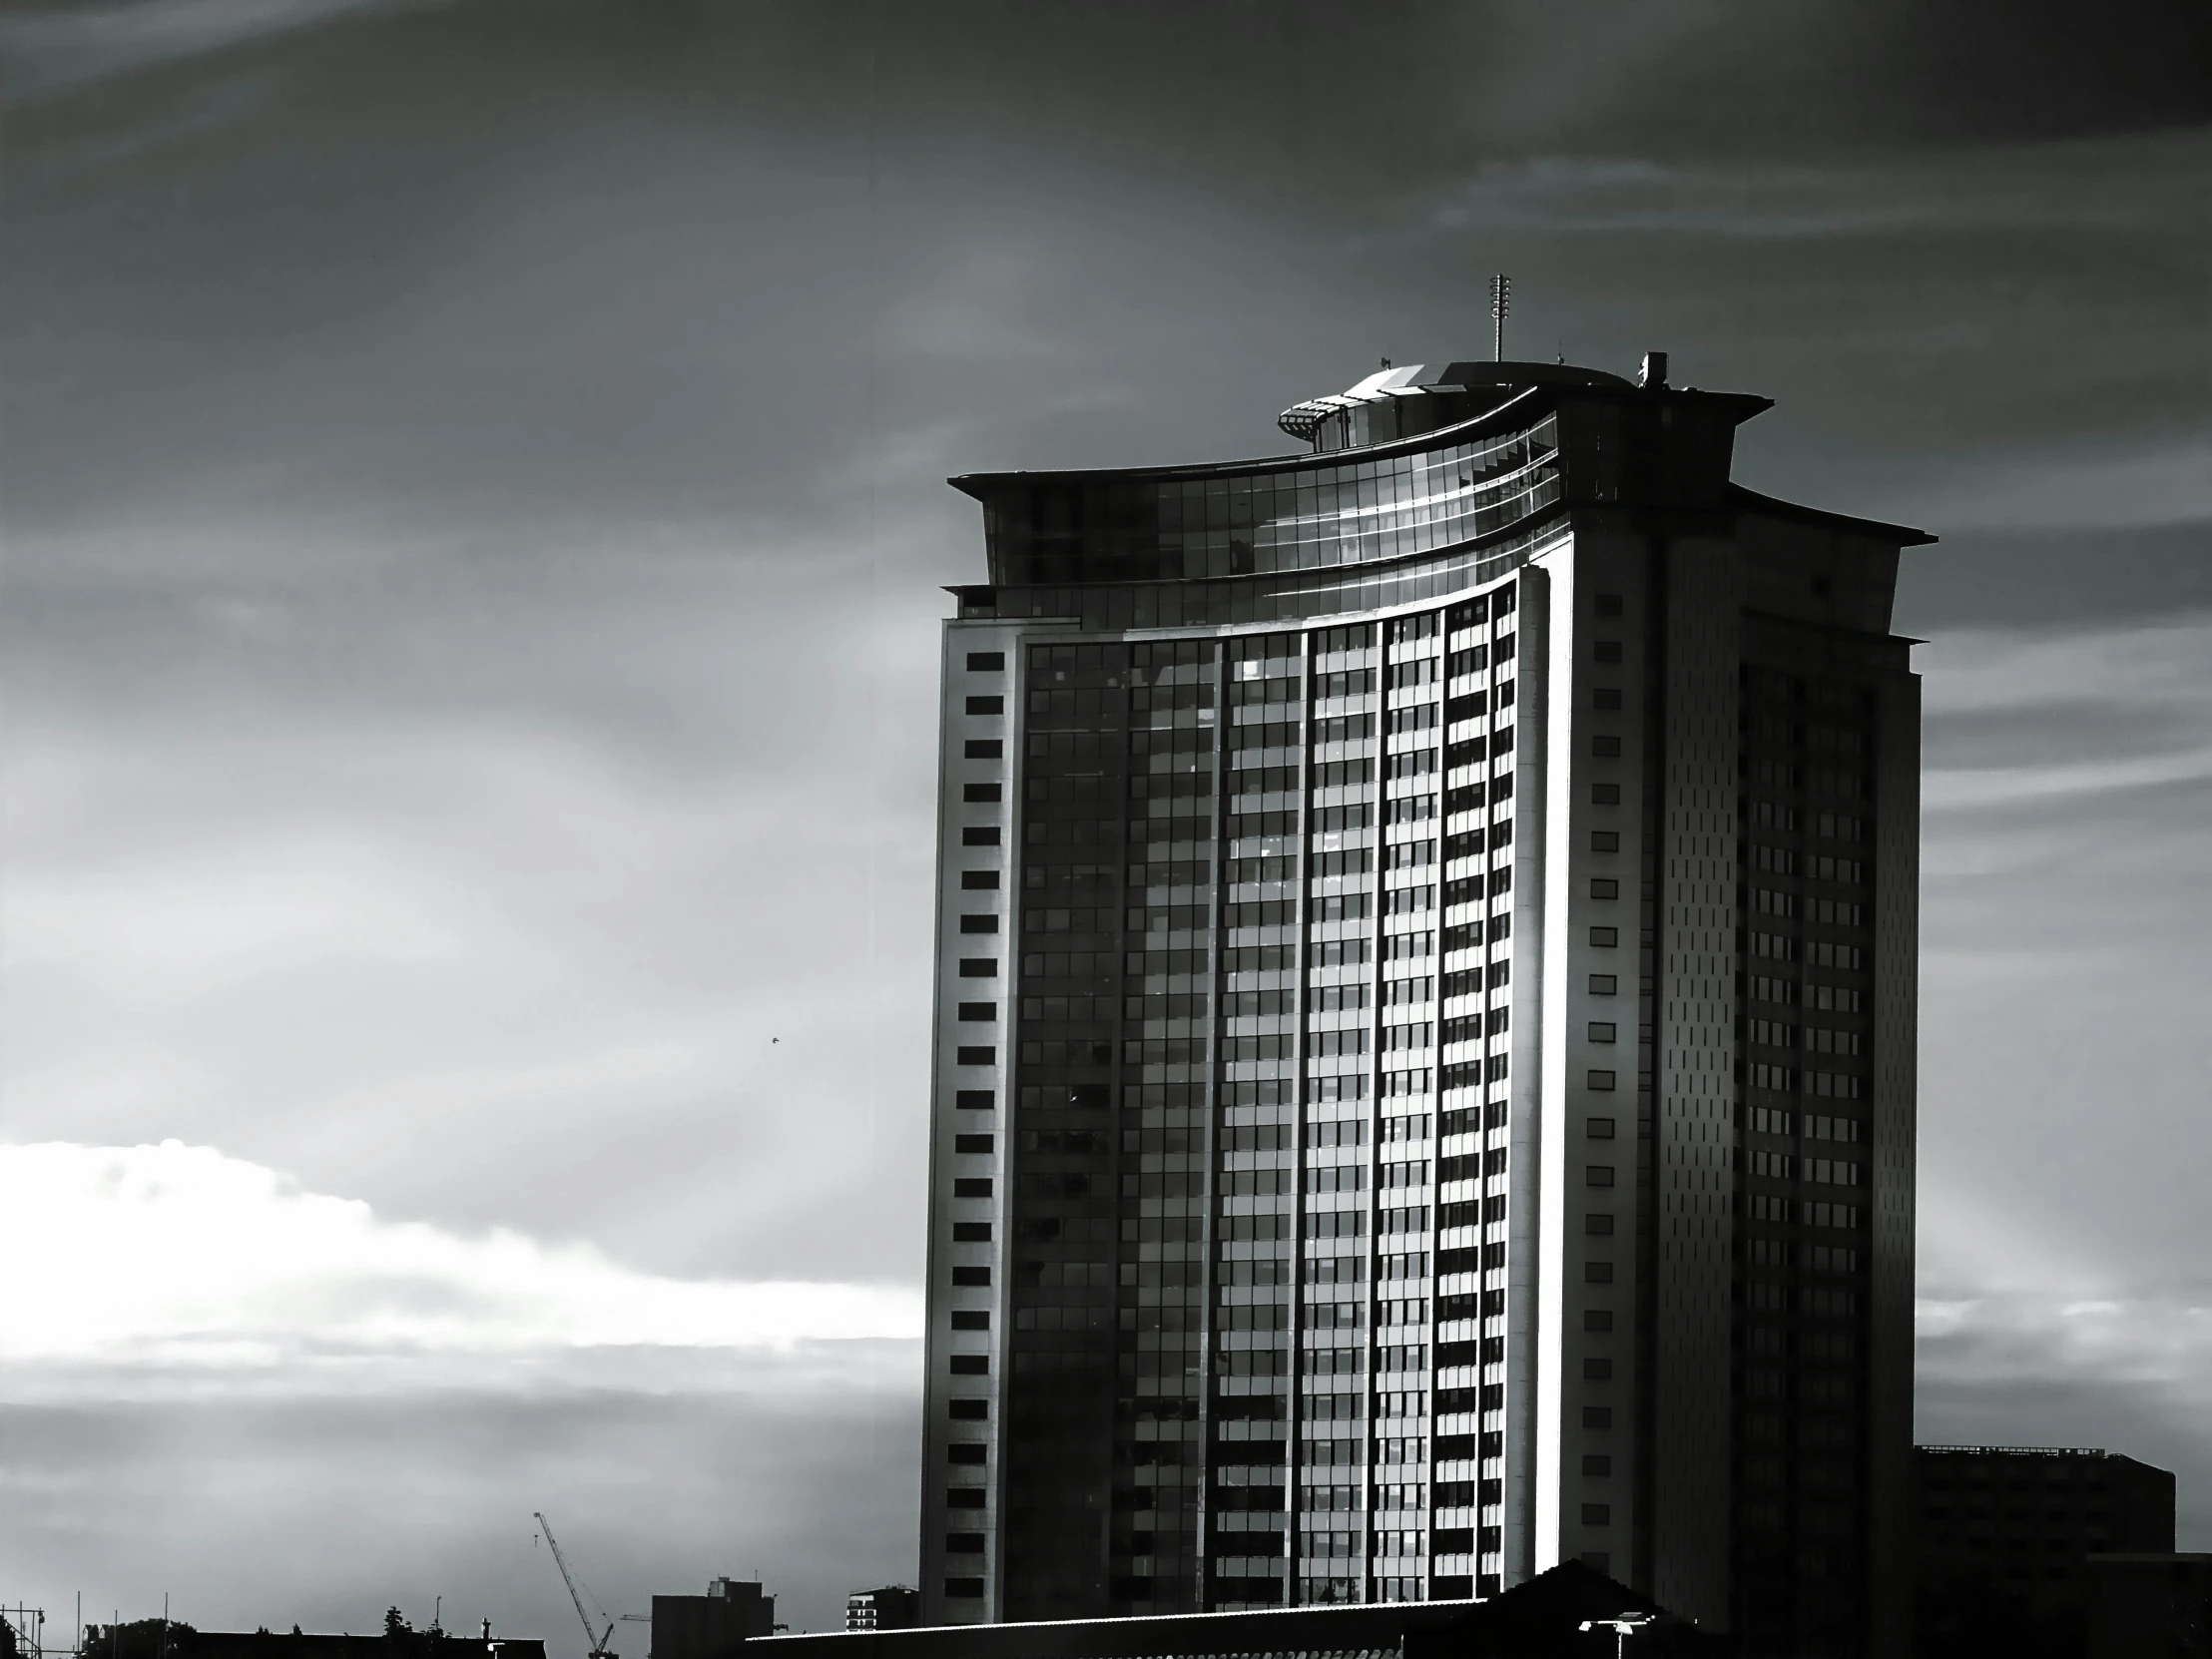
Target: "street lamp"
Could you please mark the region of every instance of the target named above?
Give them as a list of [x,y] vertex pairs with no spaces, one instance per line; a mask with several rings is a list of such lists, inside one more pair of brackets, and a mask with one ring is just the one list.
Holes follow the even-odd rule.
[[1596,1630],[1611,1630],[1616,1636],[1616,1659],[1622,1659],[1626,1637],[1641,1631],[1656,1622],[1656,1615],[1649,1613],[1626,1612],[1612,1618],[1582,1621],[1578,1629],[1584,1633]]

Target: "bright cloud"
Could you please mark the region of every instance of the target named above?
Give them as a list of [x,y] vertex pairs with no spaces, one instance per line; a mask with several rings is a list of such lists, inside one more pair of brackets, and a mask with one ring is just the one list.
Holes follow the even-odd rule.
[[167,1141],[157,1146],[99,1147],[60,1143],[0,1146],[0,1259],[38,1267],[16,1275],[12,1317],[0,1327],[0,1360],[11,1364],[144,1365],[264,1370],[305,1357],[508,1356],[629,1346],[691,1350],[776,1349],[809,1342],[916,1338],[921,1326],[912,1292],[857,1285],[677,1280],[634,1272],[587,1245],[553,1245],[504,1229],[472,1237],[423,1223],[386,1221],[358,1200],[302,1191],[276,1171],[208,1148]]

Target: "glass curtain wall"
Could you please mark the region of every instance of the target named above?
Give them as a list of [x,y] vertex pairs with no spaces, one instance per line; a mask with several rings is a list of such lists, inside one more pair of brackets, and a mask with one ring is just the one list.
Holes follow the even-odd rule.
[[1866,687],[1754,667],[1746,671],[1743,912],[1746,946],[1743,1238],[1736,1370],[1746,1409],[1739,1455],[1739,1592],[1751,1635],[1808,1651],[1857,1651],[1868,1514],[1855,1475],[1867,1453],[1869,1228],[1875,698]]
[[1124,1613],[1469,1594],[1498,1584],[1505,1391],[1506,1058],[1509,1033],[1513,600],[1511,588],[1451,608],[1375,624],[1219,640],[1031,645],[1024,721],[1025,773],[1007,1438],[1005,1617],[1052,1617],[1094,1598]]

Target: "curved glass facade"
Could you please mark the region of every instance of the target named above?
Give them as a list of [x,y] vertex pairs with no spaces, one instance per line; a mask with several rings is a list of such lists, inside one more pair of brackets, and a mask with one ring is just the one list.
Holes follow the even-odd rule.
[[1325,457],[1266,471],[994,479],[976,489],[985,506],[988,554],[994,581],[1009,586],[1196,580],[1315,570],[1416,557],[1499,534],[1560,500],[1557,417],[1548,416],[1524,428],[1500,435],[1470,438],[1426,451],[1328,464]]

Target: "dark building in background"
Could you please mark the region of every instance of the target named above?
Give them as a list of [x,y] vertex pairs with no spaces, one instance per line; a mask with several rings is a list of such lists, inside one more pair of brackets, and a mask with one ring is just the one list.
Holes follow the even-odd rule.
[[712,1580],[706,1596],[654,1595],[651,1600],[652,1659],[733,1659],[743,1641],[775,1633],[775,1597],[764,1594],[761,1583],[720,1577]]
[[2166,1555],[2174,1547],[2176,1492],[2173,1473],[2102,1449],[1932,1445],[1915,1447],[1919,1648],[1936,1654],[2010,1630],[2006,1641],[2025,1652],[2072,1656],[2084,1652],[2092,1602],[2089,1558],[2095,1554]]
[[[403,1630],[393,1634],[363,1635],[258,1631],[250,1632],[202,1631],[172,1622],[164,1634],[166,1639],[150,1650],[171,1659],[547,1659],[543,1639],[461,1636],[429,1631]],[[108,1652],[102,1627],[90,1629],[84,1649],[88,1659],[97,1659]],[[120,1659],[133,1659],[133,1643],[118,1640],[112,1644]],[[148,1620],[126,1629],[146,1631],[158,1621]]]
[[2212,1659],[2212,1553],[2107,1554],[2090,1556],[2086,1659]]
[[848,1632],[909,1629],[920,1623],[920,1598],[917,1590],[908,1586],[883,1586],[875,1589],[855,1592],[847,1597],[844,1628]]
[[1461,363],[1387,371],[1282,416],[1312,452],[1255,462],[957,478],[983,508],[990,584],[960,588],[945,638],[923,1536],[923,1615],[934,1625],[1491,1595],[1579,1559],[1765,1654],[1860,1656],[1901,1651],[1909,1618],[1919,746],[1919,683],[1889,622],[1900,551],[1927,536],[1758,496],[1729,480],[1734,430],[1769,401],[1549,364]]

